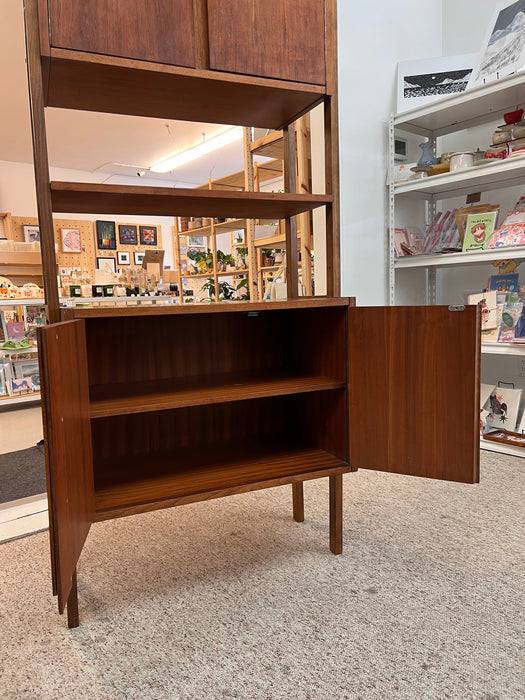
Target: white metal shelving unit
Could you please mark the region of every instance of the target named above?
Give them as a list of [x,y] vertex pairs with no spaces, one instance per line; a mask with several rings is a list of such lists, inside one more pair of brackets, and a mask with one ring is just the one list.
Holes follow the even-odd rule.
[[[421,107],[392,116],[389,123],[388,232],[386,239],[388,294],[390,304],[395,304],[396,288],[396,271],[407,269],[424,269],[426,273],[426,304],[436,304],[436,275],[439,270],[458,266],[485,265],[503,258],[525,259],[525,247],[443,254],[410,256],[394,259],[394,232],[396,225],[396,201],[413,207],[426,203],[428,220],[435,215],[437,201],[449,198],[464,196],[481,191],[489,191],[518,186],[525,187],[525,156],[506,161],[492,162],[453,173],[446,173],[415,181],[394,183],[392,175],[394,162],[394,134],[398,130],[426,137],[435,144],[437,138],[455,132],[495,121],[508,111],[513,111],[518,105],[525,108],[525,71],[492,83],[474,88]],[[518,345],[482,344],[482,355],[525,356],[525,347]],[[525,457],[525,449],[494,442],[481,440],[482,449]]]

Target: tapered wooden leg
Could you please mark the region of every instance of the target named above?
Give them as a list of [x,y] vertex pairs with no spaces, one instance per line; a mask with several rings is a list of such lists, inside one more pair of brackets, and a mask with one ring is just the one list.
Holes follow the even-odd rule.
[[72,587],[70,593],[68,597],[66,606],[67,610],[67,619],[69,628],[74,628],[79,626],[78,601],[77,584],[77,580],[76,569],[72,579]]
[[343,499],[342,474],[329,476],[330,532],[330,549],[333,554],[341,554],[343,549]]
[[303,481],[292,482],[293,511],[293,517],[296,522],[304,522],[304,504]]

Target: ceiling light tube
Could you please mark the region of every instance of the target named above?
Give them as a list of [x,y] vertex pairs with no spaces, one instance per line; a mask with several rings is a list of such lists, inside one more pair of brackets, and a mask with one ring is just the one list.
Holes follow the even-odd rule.
[[171,171],[203,156],[241,139],[243,135],[243,127],[233,127],[214,136],[186,150],[163,159],[154,164],[150,168],[151,172],[164,173]]

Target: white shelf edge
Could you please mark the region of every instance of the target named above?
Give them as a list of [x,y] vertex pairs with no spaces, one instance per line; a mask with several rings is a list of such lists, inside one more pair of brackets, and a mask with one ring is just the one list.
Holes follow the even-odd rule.
[[24,298],[22,299],[13,298],[9,299],[0,299],[0,306],[13,306],[28,305],[32,306],[41,305],[45,305],[45,300],[41,298]]
[[480,442],[480,448],[483,450],[500,453],[523,458],[525,457],[525,448],[517,447],[503,443],[481,439]]
[[395,269],[401,269],[419,267],[446,267],[458,265],[484,264],[503,259],[525,259],[525,245],[514,247],[504,246],[496,249],[442,254],[437,253],[433,254],[423,255],[406,256],[395,259],[394,263]]
[[488,344],[482,343],[481,348],[482,354],[490,354],[514,356],[525,356],[525,344],[522,345],[509,343],[500,343]]
[[498,162],[491,162],[459,171],[432,176],[420,180],[403,182],[394,185],[394,196],[410,195],[417,196],[433,196],[437,197],[441,194],[445,198],[458,196],[462,193],[462,189],[478,187],[486,189],[493,189],[513,186],[508,181],[515,179],[520,180],[516,184],[522,184],[525,179],[525,156]]
[[0,409],[7,406],[11,406],[34,402],[38,402],[42,399],[40,393],[35,393],[27,396],[9,397],[8,398],[0,397]]

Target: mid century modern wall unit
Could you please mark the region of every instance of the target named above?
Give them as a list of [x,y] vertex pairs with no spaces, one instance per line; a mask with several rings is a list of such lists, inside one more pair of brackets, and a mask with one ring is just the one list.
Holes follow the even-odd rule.
[[[67,607],[69,627],[78,625],[76,565],[92,522],[284,484],[292,484],[294,519],[303,520],[302,481],[329,476],[330,548],[336,554],[342,552],[342,474],[361,468],[473,483],[479,479],[479,313],[477,308],[421,307],[357,308],[349,298],[339,298],[339,222],[336,78],[336,0],[161,0],[152,14],[144,0],[114,0],[110,16],[103,0],[26,0],[26,31],[36,180],[46,296],[52,323],[40,333],[53,583],[61,613]],[[267,218],[286,219],[287,301],[61,310],[58,301],[52,218],[54,212]],[[44,110],[46,106],[284,129],[286,193],[236,192],[49,182]],[[328,297],[297,298],[296,215],[325,205],[327,221]],[[325,105],[326,194],[296,194],[294,184],[294,120],[320,103]],[[114,347],[132,348],[141,337],[140,351],[115,356]],[[242,27],[243,42],[231,40],[231,26]]]

